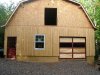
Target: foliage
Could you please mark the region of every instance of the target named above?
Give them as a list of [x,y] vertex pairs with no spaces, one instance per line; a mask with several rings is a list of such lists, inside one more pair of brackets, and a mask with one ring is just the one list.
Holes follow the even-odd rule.
[[2,25],[4,25],[11,14],[11,13],[14,8],[13,4],[12,2],[10,6],[6,5],[6,7],[4,4],[0,4],[0,48],[3,48],[4,42],[4,28],[1,28]]
[[1,5],[0,6],[0,25],[6,24],[5,23],[6,21],[8,16],[6,11],[5,6]]
[[96,21],[97,25],[96,26],[97,30],[96,31],[96,54],[99,55],[100,55],[100,0],[98,0],[97,5],[96,3],[96,8],[95,17],[94,17]]
[[[1,3],[0,6],[0,26],[1,26],[4,25],[7,20],[7,16],[8,17],[6,12],[5,5],[4,7]],[[0,27],[0,47],[3,47],[4,33],[4,28],[2,28]]]
[[96,38],[95,36],[96,40],[96,56],[100,55],[100,0],[75,0],[81,3],[82,5],[83,3],[83,5],[87,11],[90,17],[96,26],[97,30],[96,31]]

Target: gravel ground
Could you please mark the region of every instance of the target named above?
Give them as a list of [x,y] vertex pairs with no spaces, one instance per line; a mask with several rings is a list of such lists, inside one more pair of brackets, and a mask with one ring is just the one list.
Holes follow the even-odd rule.
[[100,71],[99,71],[93,66],[86,63],[86,61],[78,60],[64,60],[59,62],[53,63],[38,63],[28,62],[24,62],[14,61],[16,60],[12,61],[7,59],[1,59],[0,57],[0,75],[100,75]]

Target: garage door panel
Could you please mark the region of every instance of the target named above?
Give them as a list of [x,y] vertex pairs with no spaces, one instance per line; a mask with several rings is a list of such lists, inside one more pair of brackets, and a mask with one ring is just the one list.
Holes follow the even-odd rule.
[[73,38],[60,38],[60,47],[59,45],[60,49],[60,58],[76,58],[74,59],[82,58],[86,58],[86,42],[85,38],[77,38],[71,37]]
[[85,38],[73,38],[73,42],[85,42]]
[[85,48],[74,48],[73,51],[75,53],[85,53]]
[[85,54],[73,54],[73,58],[85,58]]
[[72,53],[72,48],[61,48],[60,51],[60,53]]
[[60,58],[72,58],[72,54],[60,54]]
[[72,42],[72,38],[60,38],[60,42]]

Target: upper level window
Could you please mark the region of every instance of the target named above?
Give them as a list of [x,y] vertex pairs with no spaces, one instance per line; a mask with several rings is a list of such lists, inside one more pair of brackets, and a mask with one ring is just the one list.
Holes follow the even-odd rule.
[[45,45],[44,44],[45,40],[45,36],[43,35],[38,34],[36,35],[35,36],[35,49],[38,50],[43,50]]
[[45,8],[45,25],[57,25],[57,8]]

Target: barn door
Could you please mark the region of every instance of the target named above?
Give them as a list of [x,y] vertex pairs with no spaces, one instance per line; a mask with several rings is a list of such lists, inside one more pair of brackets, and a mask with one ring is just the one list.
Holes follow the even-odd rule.
[[8,37],[7,40],[7,58],[16,58],[16,37]]
[[85,38],[77,38],[71,37],[73,38],[60,38],[60,58],[68,58],[72,59],[73,58],[74,59],[79,58],[84,59],[82,58],[86,58],[86,45],[85,47],[86,43]]

